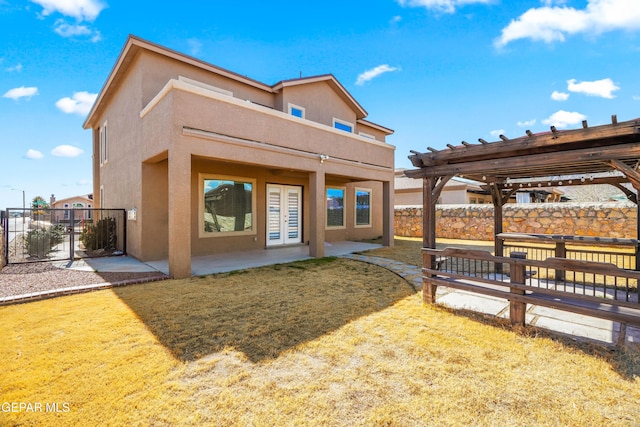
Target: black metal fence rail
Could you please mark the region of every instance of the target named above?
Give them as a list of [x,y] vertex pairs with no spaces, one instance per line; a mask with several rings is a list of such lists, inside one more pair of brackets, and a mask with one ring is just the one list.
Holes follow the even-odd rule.
[[[597,262],[550,257],[542,259],[529,259],[524,252],[511,251],[511,257],[496,257],[485,251],[474,251],[449,248],[441,251],[430,249],[423,249],[426,258],[431,254],[435,257],[431,265],[435,266],[438,259],[438,273],[459,280],[471,280],[487,284],[509,283],[512,265],[516,264],[524,268],[524,284],[528,290],[560,295],[565,294],[582,297],[594,301],[613,300],[638,306],[638,290],[640,272],[620,268],[610,263]],[[428,261],[425,257],[425,266]]]
[[126,254],[126,213],[124,209],[98,209],[80,208],[58,209],[36,209],[8,208],[5,213],[5,261],[9,264],[94,257]]

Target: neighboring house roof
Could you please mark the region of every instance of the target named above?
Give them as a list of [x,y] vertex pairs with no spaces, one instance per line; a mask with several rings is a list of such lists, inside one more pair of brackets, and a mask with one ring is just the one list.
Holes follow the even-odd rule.
[[51,202],[51,206],[60,204],[64,204],[66,202],[82,200],[82,201],[86,201],[88,204],[93,203],[93,194],[89,194],[85,195],[81,195],[69,197],[62,199],[58,199],[60,200],[54,199],[52,204]]
[[358,121],[391,135],[394,130],[363,120],[367,115],[366,111],[337,80],[332,74],[328,74],[297,79],[283,80],[273,85],[268,85],[258,81],[173,50],[145,40],[133,35],[130,35],[96,100],[83,125],[86,130],[95,126],[94,122],[99,113],[110,97],[117,89],[119,83],[139,51],[143,49],[169,57],[202,69],[234,80],[270,93],[276,93],[286,87],[322,82],[326,82],[346,104],[350,106],[355,113]]
[[[410,178],[405,176],[404,173],[405,169],[396,169],[394,187],[396,191],[401,190],[422,190],[423,184],[421,179]],[[464,187],[468,190],[477,191],[484,191],[481,187],[482,184],[475,181],[470,180],[458,177],[453,177],[445,184],[445,188],[451,188],[455,186]]]

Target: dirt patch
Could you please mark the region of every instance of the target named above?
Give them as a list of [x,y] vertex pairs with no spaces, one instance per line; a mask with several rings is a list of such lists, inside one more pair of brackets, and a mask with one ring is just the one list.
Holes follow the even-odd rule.
[[0,298],[22,295],[37,292],[52,291],[58,289],[77,286],[107,283],[114,283],[152,277],[165,277],[162,272],[99,272],[83,271],[59,268],[48,262],[40,263],[10,264],[0,270]]

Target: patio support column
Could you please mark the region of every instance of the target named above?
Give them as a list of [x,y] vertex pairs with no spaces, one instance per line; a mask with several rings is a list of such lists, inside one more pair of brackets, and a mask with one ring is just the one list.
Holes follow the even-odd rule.
[[169,274],[174,278],[186,278],[191,276],[191,220],[192,216],[191,185],[191,155],[186,151],[175,145],[169,150],[168,167],[168,257]]
[[310,213],[309,217],[310,221],[309,252],[310,256],[319,258],[324,256],[324,249],[326,214],[325,174],[322,170],[310,173],[309,177],[310,199]]
[[395,211],[393,197],[394,193],[392,188],[391,181],[384,181],[383,184],[383,246],[393,247],[394,243],[394,219]]

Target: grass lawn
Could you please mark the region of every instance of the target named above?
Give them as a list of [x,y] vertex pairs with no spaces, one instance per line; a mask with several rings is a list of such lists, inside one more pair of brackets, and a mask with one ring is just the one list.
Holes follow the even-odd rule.
[[[462,425],[487,426],[583,425],[631,426],[640,424],[640,353],[616,350],[551,336],[529,328],[514,332],[503,323],[468,314],[459,316],[438,307],[423,307],[421,299],[404,280],[382,268],[349,260],[329,258],[183,280],[172,280],[113,289],[0,308],[0,361],[0,425],[36,426],[105,425],[372,426]],[[10,404],[31,404],[20,412],[12,412]]]

